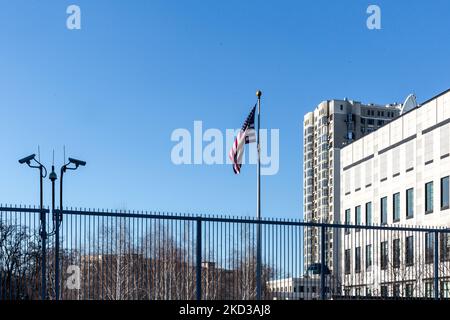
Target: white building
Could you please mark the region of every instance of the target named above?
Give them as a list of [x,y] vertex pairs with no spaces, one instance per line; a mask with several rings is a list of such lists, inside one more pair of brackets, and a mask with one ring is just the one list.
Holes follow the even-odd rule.
[[275,300],[319,300],[321,296],[321,286],[320,277],[314,276],[315,277],[285,278],[276,280],[268,281],[267,286],[271,296]]
[[[408,111],[379,129],[340,149],[341,168],[340,173],[342,181],[340,193],[340,222],[351,224],[375,224],[399,226],[423,226],[450,227],[449,190],[450,162],[450,89]],[[434,233],[382,233],[374,231],[365,232],[351,231],[341,233],[339,249],[340,253],[340,268],[344,287],[347,294],[373,294],[377,291],[384,295],[425,296],[433,292],[433,267]],[[450,266],[450,240],[443,234],[439,240],[440,260],[440,289],[443,296],[449,296]]]

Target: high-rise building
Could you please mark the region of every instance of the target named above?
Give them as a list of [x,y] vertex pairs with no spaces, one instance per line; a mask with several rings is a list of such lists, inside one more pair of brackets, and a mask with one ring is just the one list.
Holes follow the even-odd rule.
[[[304,117],[304,213],[304,222],[331,223],[338,222],[340,209],[340,167],[339,150],[346,145],[375,130],[400,115],[401,104],[380,105],[363,103],[346,99],[344,100],[329,100],[320,103],[313,112],[307,113]],[[306,270],[309,265],[320,261],[319,232],[318,228],[305,228],[304,237],[304,265]],[[326,233],[326,262],[331,271],[337,262],[333,254],[333,231],[329,229]]]

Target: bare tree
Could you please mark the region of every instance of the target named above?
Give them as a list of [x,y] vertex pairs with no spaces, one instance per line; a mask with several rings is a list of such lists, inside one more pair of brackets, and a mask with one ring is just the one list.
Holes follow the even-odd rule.
[[[249,225],[247,228],[242,228],[238,241],[244,243],[244,245],[241,244],[241,250],[234,250],[230,259],[235,267],[232,271],[234,283],[232,285],[236,287],[233,293],[233,299],[244,300],[252,300],[256,299],[256,295],[257,281],[256,277],[257,257],[257,251],[256,238]],[[267,286],[267,282],[274,276],[274,270],[267,265],[261,262],[261,292],[263,297],[268,297],[270,293]]]
[[39,240],[27,227],[7,223],[0,220],[0,299],[33,299],[38,297],[40,285],[41,264],[40,253]]

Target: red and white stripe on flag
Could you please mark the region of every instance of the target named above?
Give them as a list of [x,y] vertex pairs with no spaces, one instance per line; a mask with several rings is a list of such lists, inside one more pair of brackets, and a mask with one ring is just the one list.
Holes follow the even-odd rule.
[[229,153],[229,157],[233,164],[233,170],[235,174],[239,174],[242,162],[244,151],[245,144],[256,142],[255,125],[254,126],[255,119],[255,115],[256,105],[255,105],[244,123],[243,127],[239,132],[237,136]]
[[240,130],[237,136],[229,153],[229,157],[233,164],[233,169],[235,174],[239,174],[242,163],[242,158],[243,158],[245,142],[246,138],[245,139],[246,133],[241,130]]

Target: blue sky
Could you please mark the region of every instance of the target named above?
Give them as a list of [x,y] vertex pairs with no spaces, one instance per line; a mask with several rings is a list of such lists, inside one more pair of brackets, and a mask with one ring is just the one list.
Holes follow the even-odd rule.
[[[255,100],[255,89],[263,90],[262,127],[280,129],[280,169],[277,175],[262,177],[262,214],[267,217],[300,218],[302,210],[302,116],[323,100],[347,97],[358,101],[383,103],[400,102],[413,91],[421,102],[450,87],[450,2],[445,0],[423,1],[227,1],[133,1],[101,0],[5,1],[0,2],[0,203],[38,204],[38,173],[19,165],[17,159],[41,149],[41,160],[50,168],[54,148],[57,169],[63,162],[63,144],[68,155],[86,160],[88,165],[76,172],[69,172],[65,179],[65,204],[74,207],[139,209],[242,216],[255,214],[256,171],[254,166],[244,165],[241,176],[234,176],[231,166],[219,165],[174,166],[170,157],[174,143],[170,139],[173,129],[184,128],[192,131],[194,120],[202,120],[204,128],[240,128]],[[82,30],[66,29],[66,7],[71,4],[80,5]],[[380,5],[382,15],[382,30],[368,30],[366,9],[371,4]],[[50,204],[50,183],[46,182],[46,203]]]

